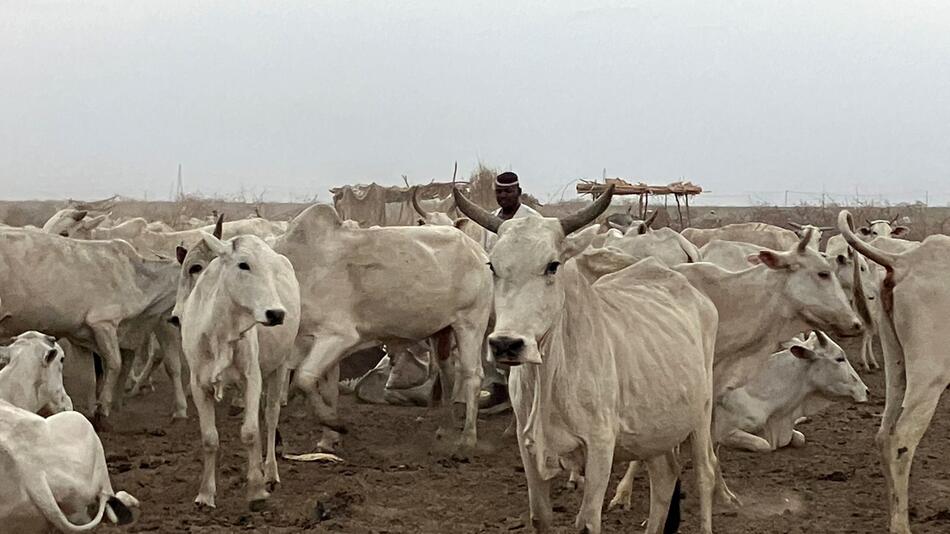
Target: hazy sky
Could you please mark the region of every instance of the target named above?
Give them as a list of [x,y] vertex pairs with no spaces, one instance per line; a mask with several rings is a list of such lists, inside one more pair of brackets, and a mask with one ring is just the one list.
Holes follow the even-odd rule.
[[326,201],[330,186],[358,182],[400,183],[402,173],[417,182],[450,178],[453,160],[467,173],[479,161],[519,172],[526,190],[545,200],[581,177],[619,176],[661,183],[685,177],[713,191],[721,204],[774,199],[783,191],[886,194],[898,200],[929,195],[932,203],[950,203],[950,1],[706,1],[582,2],[466,1],[182,2],[0,0],[0,198],[104,197],[113,193],[167,199],[181,162],[187,191],[233,194],[243,190],[275,199],[319,196]]

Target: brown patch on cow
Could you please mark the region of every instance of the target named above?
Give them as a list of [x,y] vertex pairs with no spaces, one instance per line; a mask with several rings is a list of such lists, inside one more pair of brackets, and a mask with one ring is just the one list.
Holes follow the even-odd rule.
[[888,267],[886,276],[882,284],[881,296],[883,309],[888,316],[892,316],[894,302],[893,291],[896,285],[894,278],[894,270]]

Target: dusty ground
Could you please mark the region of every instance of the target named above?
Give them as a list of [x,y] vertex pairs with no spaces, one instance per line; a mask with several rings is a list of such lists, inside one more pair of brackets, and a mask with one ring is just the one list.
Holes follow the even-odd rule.
[[[344,444],[345,465],[331,466],[281,461],[282,484],[263,513],[249,513],[244,500],[245,461],[238,437],[239,418],[227,416],[227,407],[220,408],[218,422],[222,445],[216,510],[209,513],[196,510],[192,502],[197,491],[201,462],[197,419],[172,425],[166,417],[169,403],[164,388],[132,401],[126,412],[117,417],[117,432],[103,436],[115,488],[128,490],[143,502],[142,516],[131,532],[250,532],[443,533],[526,532],[527,493],[515,442],[500,437],[509,418],[500,416],[480,420],[480,451],[469,461],[454,460],[445,445],[435,440],[435,421],[422,409],[360,405],[346,397],[342,412],[352,431]],[[883,373],[865,376],[873,396],[867,405],[838,404],[801,428],[809,442],[806,448],[764,455],[727,451],[723,455],[725,477],[745,503],[741,510],[717,509],[714,519],[717,533],[866,533],[887,531],[883,480],[872,441],[883,406]],[[912,481],[915,533],[950,532],[950,459],[944,455],[948,431],[950,405],[945,397],[916,457]],[[636,482],[635,510],[605,512],[604,532],[635,532],[646,516],[647,482],[641,475]],[[282,413],[282,430],[289,452],[307,452],[319,437],[294,405]],[[556,532],[571,532],[580,494],[559,488],[554,493]],[[692,475],[686,473],[683,534],[697,531],[697,504],[692,489]],[[624,469],[616,464],[610,494]]]

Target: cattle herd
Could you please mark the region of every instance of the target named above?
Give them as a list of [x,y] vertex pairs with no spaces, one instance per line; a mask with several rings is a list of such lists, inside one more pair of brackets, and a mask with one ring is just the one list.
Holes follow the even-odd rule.
[[[407,202],[415,215],[396,225],[368,225],[329,205],[313,204],[287,223],[257,218],[209,223],[180,231],[139,218],[122,221],[73,207],[58,211],[42,228],[0,226],[0,335],[12,340],[0,352],[0,532],[85,532],[106,520],[125,525],[151,510],[127,491],[114,491],[100,434],[121,431],[113,414],[149,383],[153,368],[164,367],[172,385],[168,405],[173,419],[187,419],[190,395],[200,428],[201,473],[193,473],[194,502],[207,512],[216,506],[219,446],[215,404],[227,398],[240,411],[240,442],[247,457],[244,489],[249,509],[260,512],[268,499],[279,500],[278,422],[289,397],[302,396],[311,415],[283,422],[320,427],[319,450],[337,453],[350,426],[339,411],[341,388],[378,402],[437,405],[438,435],[457,435],[453,450],[463,457],[477,451],[484,359],[506,368],[513,417],[509,431],[515,435],[523,469],[527,524],[540,533],[563,527],[552,512],[552,481],[563,472],[582,497],[573,530],[599,534],[614,460],[631,462],[607,507],[631,507],[635,474],[642,465],[649,479],[648,533],[677,532],[682,467],[688,460],[695,490],[685,502],[697,513],[699,532],[715,532],[713,505],[742,508],[743,495],[733,492],[718,457],[723,447],[765,454],[810,443],[800,426],[834,402],[865,403],[871,392],[850,361],[867,370],[884,366],[886,402],[876,439],[888,497],[889,532],[911,533],[908,491],[912,459],[950,377],[950,331],[941,328],[950,308],[950,238],[938,235],[916,242],[900,238],[908,229],[883,219],[856,230],[849,211],[840,211],[836,228],[796,225],[793,231],[758,222],[678,232],[626,214],[605,215],[613,189],[573,214],[558,218],[532,216],[503,220],[453,187],[445,199],[423,202],[412,191]],[[340,381],[340,363],[355,352],[382,344],[389,356],[354,385]],[[92,385],[86,392],[64,390],[64,359]],[[847,355],[840,345],[847,337],[859,340],[857,354]],[[464,421],[456,421],[455,404],[464,405]]]

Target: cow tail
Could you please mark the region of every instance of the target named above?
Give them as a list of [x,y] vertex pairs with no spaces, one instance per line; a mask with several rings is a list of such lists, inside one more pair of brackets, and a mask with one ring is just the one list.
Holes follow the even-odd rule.
[[677,534],[681,520],[681,516],[680,501],[682,497],[681,486],[681,480],[677,479],[675,484],[673,493],[663,531],[664,534]]
[[102,521],[108,501],[108,496],[104,494],[99,494],[99,505],[96,517],[91,521],[83,525],[75,525],[71,523],[62,511],[55,499],[46,478],[45,472],[39,471],[30,476],[20,470],[21,475],[27,475],[23,477],[26,491],[33,504],[38,508],[46,520],[54,526],[59,531],[69,533],[90,531],[98,526]]

